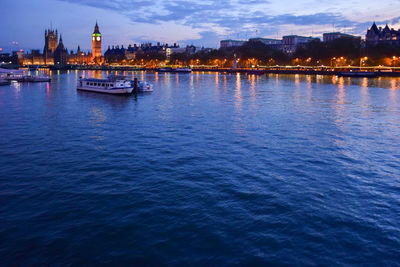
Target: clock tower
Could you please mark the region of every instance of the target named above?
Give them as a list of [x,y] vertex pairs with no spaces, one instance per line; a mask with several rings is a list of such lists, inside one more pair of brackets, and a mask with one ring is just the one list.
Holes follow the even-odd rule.
[[101,34],[99,30],[99,27],[96,21],[96,24],[94,28],[94,31],[92,35],[92,56],[94,60],[99,59],[100,59],[102,55],[101,50],[101,45],[102,39]]

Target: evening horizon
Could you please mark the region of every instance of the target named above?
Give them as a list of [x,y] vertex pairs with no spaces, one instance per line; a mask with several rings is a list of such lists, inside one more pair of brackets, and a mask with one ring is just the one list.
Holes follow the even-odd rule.
[[[11,15],[17,14],[25,19],[12,23],[0,38],[0,46],[4,52],[20,49],[26,50],[43,48],[43,42],[44,30],[51,26],[56,29],[62,34],[66,47],[70,50],[76,50],[78,44],[84,50],[90,50],[91,45],[90,38],[96,19],[103,34],[103,48],[113,45],[125,45],[148,42],[177,43],[184,45],[195,45],[215,48],[219,46],[219,41],[223,39],[239,39],[243,40],[253,37],[259,37],[280,38],[285,35],[294,34],[321,37],[324,32],[338,31],[364,37],[367,29],[375,20],[378,25],[388,24],[395,29],[400,28],[400,17],[396,16],[397,11],[391,8],[393,1],[381,1],[379,8],[373,8],[373,1],[353,1],[349,3],[345,1],[337,1],[333,3],[328,3],[324,1],[303,1],[289,5],[289,1],[253,1],[245,2],[241,0],[233,1],[188,1],[184,0],[164,3],[157,1],[132,1],[128,0],[112,1],[43,0],[39,5],[29,1],[19,0],[15,1],[5,0],[2,5],[6,15],[1,18],[4,25],[6,21],[12,21]],[[303,10],[303,6],[312,7]],[[12,43],[18,41],[18,46]]]

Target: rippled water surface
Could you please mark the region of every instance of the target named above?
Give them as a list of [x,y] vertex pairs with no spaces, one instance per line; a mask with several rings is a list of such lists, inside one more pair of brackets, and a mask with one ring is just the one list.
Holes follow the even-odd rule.
[[178,74],[133,73],[137,78],[153,82],[155,91],[151,94],[126,97],[77,92],[75,84],[79,76],[105,76],[106,72],[73,72],[52,74],[52,83],[18,84],[0,87],[0,265],[96,265],[100,264],[191,265],[319,264],[324,265],[400,265],[400,79],[357,79],[315,76],[255,76],[206,73]]

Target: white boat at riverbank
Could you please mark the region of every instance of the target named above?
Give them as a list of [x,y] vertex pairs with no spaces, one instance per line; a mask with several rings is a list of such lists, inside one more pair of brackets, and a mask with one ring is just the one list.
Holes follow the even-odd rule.
[[47,76],[42,76],[24,75],[10,75],[5,78],[5,79],[9,81],[28,82],[50,82],[51,80],[51,78]]
[[100,93],[120,95],[126,94],[130,94],[133,92],[134,86],[131,81],[123,77],[113,77],[111,76],[106,79],[84,78],[79,78],[77,86],[77,90],[87,91]]
[[26,74],[26,71],[22,70],[10,69],[0,69],[0,75],[2,75],[4,80],[10,81],[27,82],[50,82],[51,78],[48,76],[38,75],[34,75]]
[[5,85],[7,85],[11,83],[7,80],[3,79],[0,77],[0,86]]
[[9,81],[5,79],[5,74],[1,73],[0,74],[0,86],[3,85],[8,85],[10,82]]
[[[153,91],[153,85],[147,82],[143,81],[138,81],[138,92],[144,92],[142,93],[151,92]],[[132,81],[132,85],[134,85],[134,81]]]

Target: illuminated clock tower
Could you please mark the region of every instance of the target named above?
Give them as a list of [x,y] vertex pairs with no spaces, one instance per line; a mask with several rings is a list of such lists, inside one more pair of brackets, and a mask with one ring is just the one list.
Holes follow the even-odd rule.
[[102,39],[97,22],[94,28],[94,31],[92,35],[92,55],[93,59],[100,59],[102,55],[101,52],[101,43]]

